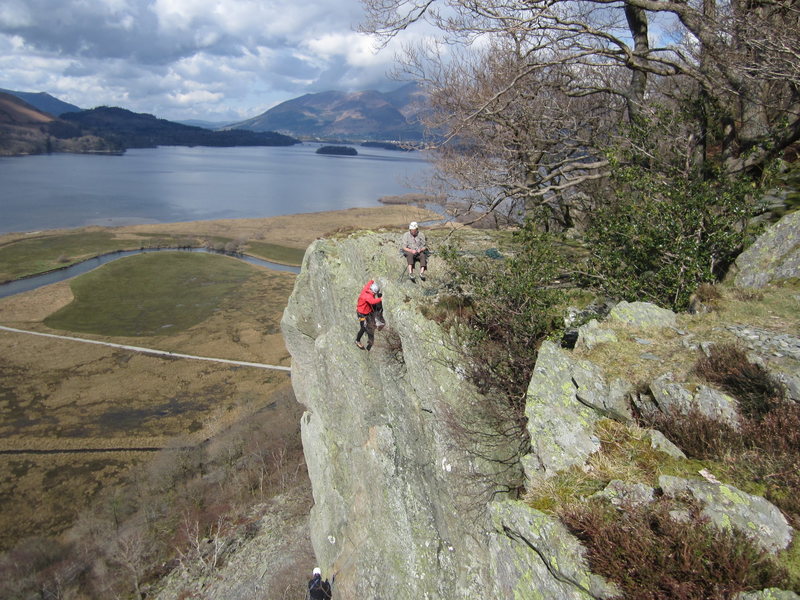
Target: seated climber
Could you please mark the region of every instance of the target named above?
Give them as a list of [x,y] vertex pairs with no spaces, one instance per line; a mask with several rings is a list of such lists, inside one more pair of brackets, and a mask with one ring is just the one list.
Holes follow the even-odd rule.
[[[360,326],[355,342],[356,346],[363,350],[370,350],[374,342],[374,333],[376,328],[379,330],[383,328],[384,322],[382,316],[382,293],[380,285],[372,279],[363,288],[357,300],[357,314]],[[368,343],[366,347],[362,344],[361,340],[365,332],[368,334]]]
[[415,262],[419,262],[420,267],[419,272],[420,280],[425,281],[425,274],[427,267],[427,261],[428,251],[426,239],[424,234],[420,232],[417,222],[410,222],[408,231],[404,233],[401,242],[401,249],[407,261],[408,267],[408,277],[413,283],[415,280],[413,273]]

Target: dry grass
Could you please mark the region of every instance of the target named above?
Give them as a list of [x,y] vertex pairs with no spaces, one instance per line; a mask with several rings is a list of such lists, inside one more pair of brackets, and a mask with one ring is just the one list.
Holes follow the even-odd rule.
[[427,210],[411,206],[385,206],[373,208],[353,208],[345,210],[282,216],[257,219],[236,219],[122,227],[115,230],[122,234],[161,233],[174,235],[197,236],[215,236],[236,239],[251,239],[294,248],[304,249],[314,240],[332,231],[346,227],[369,228],[384,225],[405,229],[411,220],[423,221],[440,218],[437,214]]
[[587,559],[592,570],[619,584],[624,597],[639,600],[728,600],[739,592],[786,586],[788,575],[765,551],[756,549],[744,534],[734,531],[720,531],[703,522],[696,507],[688,507],[692,518],[688,520],[675,519],[671,513],[675,506],[663,498],[651,504],[639,507],[626,507],[623,512],[599,502],[568,506],[562,513],[562,519],[587,547]]
[[[738,340],[725,326],[731,324],[739,324],[794,335],[800,330],[800,285],[796,282],[788,282],[783,285],[770,287],[759,291],[757,297],[743,296],[736,290],[718,285],[713,293],[706,291],[706,295],[713,294],[716,299],[714,312],[692,315],[679,313],[677,331],[669,328],[643,331],[607,321],[601,327],[613,330],[618,338],[617,342],[602,344],[590,350],[578,348],[573,352],[577,357],[586,358],[601,366],[609,378],[620,377],[634,384],[643,384],[668,371],[673,373],[677,382],[697,383],[701,379],[693,372],[698,354],[687,351],[685,343],[711,342],[715,344],[732,344]],[[641,344],[640,339],[648,340],[650,344]]]

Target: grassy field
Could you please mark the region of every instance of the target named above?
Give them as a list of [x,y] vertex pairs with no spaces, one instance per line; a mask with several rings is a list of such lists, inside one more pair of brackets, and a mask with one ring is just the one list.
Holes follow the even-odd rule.
[[296,248],[292,248],[264,242],[248,241],[246,247],[246,252],[254,256],[282,264],[293,265],[300,265],[302,262],[304,250]]
[[[123,481],[130,469],[154,455],[138,449],[197,444],[270,405],[273,392],[289,382],[287,373],[234,367],[189,360],[172,360],[82,343],[6,333],[0,335],[0,353],[3,375],[0,379],[0,451],[6,455],[0,465],[0,524],[4,532],[0,548],[30,534],[52,534],[64,530],[102,490]],[[294,282],[291,274],[267,272],[225,257],[206,255],[179,255],[191,259],[186,272],[198,274],[191,283],[174,279],[175,258],[168,253],[123,259],[83,276],[73,283],[84,293],[101,286],[103,299],[68,304],[51,325],[61,332],[113,329],[126,337],[102,337],[138,345],[219,357],[289,364],[278,328],[282,308]],[[158,306],[173,306],[188,298],[200,306],[194,310],[160,310]],[[149,294],[149,311],[136,298]],[[166,318],[176,326],[165,329],[158,324]],[[226,285],[203,285],[214,278]],[[137,282],[138,293],[131,293],[130,281]],[[131,335],[158,332],[155,337]],[[119,306],[117,298],[128,299]]]
[[87,232],[68,234],[39,235],[26,239],[22,239],[0,246],[0,281],[11,280],[35,273],[49,271],[89,257],[114,251],[123,247],[111,231],[88,231]]
[[[133,468],[151,460],[156,452],[142,448],[164,448],[201,443],[265,411],[290,380],[286,373],[188,360],[169,359],[76,342],[0,332],[0,486],[0,550],[26,536],[56,534],[66,529],[83,509],[127,477]],[[206,254],[156,253],[120,259],[69,282],[63,282],[0,300],[0,324],[17,328],[70,335],[196,355],[289,366],[290,362],[278,325],[294,283],[294,275],[251,266],[227,257]],[[63,260],[91,256],[118,249],[185,244],[186,239],[213,245],[225,240],[246,241],[246,252],[277,262],[299,264],[306,245],[327,232],[358,224],[366,228],[391,227],[402,233],[409,220],[430,218],[430,213],[405,207],[386,207],[286,217],[15,234],[0,236],[0,281],[64,265]],[[274,425],[281,432],[298,424],[275,418]]]
[[147,247],[206,247],[222,249],[232,245],[247,253],[269,261],[300,266],[305,249],[311,241],[330,232],[347,228],[354,229],[385,227],[402,231],[410,220],[437,219],[436,213],[415,207],[389,206],[376,208],[359,208],[339,211],[254,219],[207,221],[106,228],[93,227],[77,229],[0,235],[0,282],[12,280],[64,267],[91,257],[120,250],[129,250]]
[[257,268],[232,258],[216,255],[169,252],[156,254],[144,254],[120,259],[74,280],[71,286],[75,300],[45,319],[45,324],[54,329],[119,336],[165,335],[184,330],[209,318],[226,296],[238,293],[243,283],[257,272]]

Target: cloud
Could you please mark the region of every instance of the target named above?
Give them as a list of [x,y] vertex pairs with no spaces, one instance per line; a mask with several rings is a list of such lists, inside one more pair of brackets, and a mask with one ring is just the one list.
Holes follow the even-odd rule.
[[80,106],[115,105],[168,118],[194,118],[237,119],[250,117],[277,103],[308,92],[329,89],[390,88],[394,85],[385,78],[394,57],[391,48],[376,55],[372,40],[353,31],[362,16],[359,0],[84,0],[4,0],[0,6],[0,87],[25,91],[45,91]]

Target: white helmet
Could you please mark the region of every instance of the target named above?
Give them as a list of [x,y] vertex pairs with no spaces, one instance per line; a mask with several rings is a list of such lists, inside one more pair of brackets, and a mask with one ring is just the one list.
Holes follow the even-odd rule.
[[374,294],[375,294],[379,293],[381,289],[379,284],[377,282],[373,282],[370,287],[370,291]]
[[409,225],[409,230],[417,230],[418,228],[418,223],[414,221],[412,221]]

